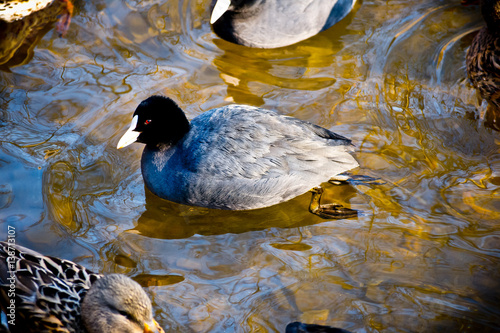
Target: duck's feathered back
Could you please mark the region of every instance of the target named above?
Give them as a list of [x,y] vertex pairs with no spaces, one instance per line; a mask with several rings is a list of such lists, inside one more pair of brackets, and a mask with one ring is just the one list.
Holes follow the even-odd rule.
[[8,313],[7,307],[11,300],[12,293],[9,294],[13,276],[15,280],[15,325],[9,325],[10,331],[23,333],[32,332],[85,332],[81,323],[80,310],[80,303],[93,282],[102,277],[73,262],[49,256],[44,256],[32,250],[5,242],[0,242],[0,302],[3,312]]

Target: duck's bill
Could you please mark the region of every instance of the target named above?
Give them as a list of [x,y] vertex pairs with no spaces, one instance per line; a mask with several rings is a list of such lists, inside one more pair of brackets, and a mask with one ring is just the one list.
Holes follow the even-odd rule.
[[144,333],[164,333],[164,331],[158,323],[153,319],[149,324],[145,322]]
[[228,0],[217,0],[211,15],[210,24],[212,24],[216,22],[228,9],[232,1]]
[[117,148],[118,149],[120,149],[129,145],[136,141],[138,137],[140,134],[140,132],[135,131],[135,129],[137,125],[138,119],[138,115],[134,116],[130,127],[127,131],[121,138],[118,143]]

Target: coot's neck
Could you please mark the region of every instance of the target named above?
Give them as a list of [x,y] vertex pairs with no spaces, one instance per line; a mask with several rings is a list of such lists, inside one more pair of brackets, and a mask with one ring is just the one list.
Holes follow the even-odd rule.
[[158,150],[165,150],[175,145],[186,136],[190,129],[190,124],[186,118],[186,123],[178,124],[175,129],[165,130],[164,133],[159,133],[155,140],[149,140],[145,143],[148,149],[153,151]]

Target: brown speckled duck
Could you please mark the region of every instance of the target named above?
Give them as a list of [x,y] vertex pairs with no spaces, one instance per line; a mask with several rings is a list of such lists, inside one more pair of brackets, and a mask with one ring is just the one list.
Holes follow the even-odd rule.
[[[105,276],[93,273],[81,266],[70,261],[42,255],[29,249],[0,241],[0,299],[2,323],[8,327],[0,327],[0,331],[30,333],[30,332],[87,333],[107,332],[112,333],[163,333],[163,329],[152,318],[152,306],[149,298],[140,285],[125,275],[113,274]],[[11,303],[16,305],[13,313],[9,307]]]
[[481,12],[486,22],[486,26],[480,30],[474,39],[467,53],[466,59],[468,76],[473,85],[479,92],[482,98],[488,100],[488,108],[485,115],[485,125],[500,131],[500,0],[481,0]]

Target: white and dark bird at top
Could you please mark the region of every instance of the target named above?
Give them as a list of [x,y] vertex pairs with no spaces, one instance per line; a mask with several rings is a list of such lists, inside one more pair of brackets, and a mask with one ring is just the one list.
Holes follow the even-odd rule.
[[311,37],[331,27],[340,21],[351,12],[357,0],[275,0],[271,1],[263,0],[213,0],[212,5],[212,11],[210,21],[214,31],[221,38],[234,43],[257,48],[277,48],[294,44]]

